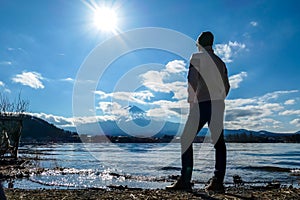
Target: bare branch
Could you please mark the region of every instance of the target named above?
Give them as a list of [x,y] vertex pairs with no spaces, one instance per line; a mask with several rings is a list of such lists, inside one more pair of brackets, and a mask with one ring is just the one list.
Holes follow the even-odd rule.
[[0,94],[0,114],[3,115],[8,115],[21,114],[27,111],[29,107],[29,101],[21,98],[21,92],[19,92],[18,97],[14,102],[11,102],[7,96],[1,93]]

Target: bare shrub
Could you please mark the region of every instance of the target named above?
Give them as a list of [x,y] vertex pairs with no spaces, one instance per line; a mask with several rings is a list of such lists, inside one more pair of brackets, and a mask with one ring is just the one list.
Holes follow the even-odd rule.
[[28,110],[29,106],[29,101],[21,98],[21,92],[19,92],[18,96],[14,101],[10,101],[6,94],[0,93],[0,115],[5,116],[19,115],[22,114]]

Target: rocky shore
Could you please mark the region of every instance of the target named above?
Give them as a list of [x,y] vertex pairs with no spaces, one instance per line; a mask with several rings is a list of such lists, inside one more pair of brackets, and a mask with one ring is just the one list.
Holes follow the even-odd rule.
[[194,189],[193,192],[173,191],[168,191],[160,189],[132,189],[128,188],[107,190],[101,189],[58,190],[56,189],[51,190],[45,189],[26,190],[24,189],[4,189],[8,200],[12,199],[33,200],[49,199],[56,200],[87,200],[85,199],[94,200],[122,200],[126,199],[137,200],[158,200],[162,199],[171,200],[192,200],[196,199],[211,200],[219,200],[223,199],[232,200],[242,200],[247,199],[256,200],[270,200],[268,199],[276,200],[296,200],[300,199],[300,189],[288,187],[275,189],[270,189],[266,187],[257,188],[235,187],[226,188],[225,194],[209,194],[201,189]]
[[[92,200],[101,199],[117,199],[124,200],[122,199],[141,200],[152,200],[169,199],[176,200],[198,199],[211,200],[226,199],[230,200],[249,199],[269,199],[276,199],[280,200],[291,199],[300,199],[300,188],[294,188],[291,186],[278,183],[268,183],[257,186],[249,184],[244,184],[235,179],[235,186],[231,185],[227,185],[225,194],[211,194],[207,193],[202,189],[195,187],[193,192],[175,191],[167,191],[163,189],[153,189],[129,188],[126,186],[108,186],[107,189],[98,188],[80,189],[42,189],[44,188],[36,189],[18,189],[11,187],[4,189],[7,199],[38,200],[46,199],[61,200],[61,199],[68,200],[83,200],[88,199]],[[31,163],[32,159],[20,159],[18,160],[2,160],[0,166],[0,180],[12,180],[20,178],[29,178],[31,173],[38,174],[48,169],[32,167]],[[56,171],[63,173],[68,169],[61,168],[57,168]],[[133,177],[126,177],[132,180]],[[110,174],[116,176],[119,174]]]

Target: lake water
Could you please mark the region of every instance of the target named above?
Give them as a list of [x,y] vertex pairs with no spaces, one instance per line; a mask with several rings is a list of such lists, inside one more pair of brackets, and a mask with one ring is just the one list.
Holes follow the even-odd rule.
[[[38,157],[41,159],[32,164],[36,167],[42,167],[48,169],[40,175],[31,175],[29,179],[22,179],[14,181],[14,187],[31,189],[38,188],[85,188],[90,187],[105,188],[109,185],[121,185],[130,187],[151,188],[163,188],[171,183],[170,177],[173,175],[179,175],[181,163],[180,158],[180,144],[176,143],[164,144],[122,144],[101,143],[97,144],[59,144],[36,146],[24,146],[20,148],[21,156],[31,156]],[[254,143],[250,144],[228,143],[227,148],[228,153],[227,170],[225,179],[225,183],[229,185],[233,183],[233,175],[238,174],[246,182],[257,184],[275,180],[287,185],[293,184],[295,187],[299,187],[300,179],[300,144],[270,143],[266,144]],[[208,143],[200,144],[198,143],[194,145],[194,166],[193,179],[196,183],[195,187],[203,187],[205,182],[213,175],[214,163],[214,150],[212,145]],[[25,152],[24,150],[31,150],[30,154]]]

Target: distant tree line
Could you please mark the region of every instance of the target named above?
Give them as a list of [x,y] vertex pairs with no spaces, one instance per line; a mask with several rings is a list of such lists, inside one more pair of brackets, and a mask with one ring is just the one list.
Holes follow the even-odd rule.
[[251,134],[253,133],[248,134],[244,133],[238,133],[234,134],[230,134],[225,137],[226,142],[230,142],[235,143],[233,142],[242,143],[300,143],[300,134],[281,134],[275,135],[275,134],[271,136],[265,135]]

